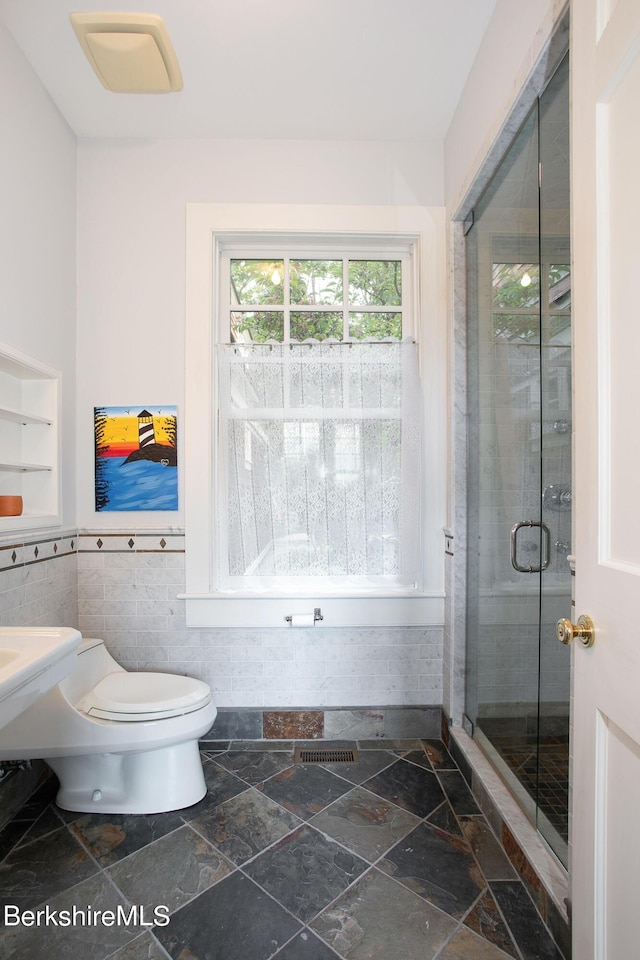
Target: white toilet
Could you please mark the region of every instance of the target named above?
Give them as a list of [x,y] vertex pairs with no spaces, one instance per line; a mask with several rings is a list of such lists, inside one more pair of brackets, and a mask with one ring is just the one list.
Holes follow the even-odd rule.
[[197,802],[207,793],[197,739],[211,728],[217,713],[208,684],[195,678],[161,673],[128,672],[111,657],[101,640],[87,639],[80,644],[75,670],[0,731],[0,760],[45,759],[61,781],[56,801],[62,809],[83,812],[151,814],[184,808]]

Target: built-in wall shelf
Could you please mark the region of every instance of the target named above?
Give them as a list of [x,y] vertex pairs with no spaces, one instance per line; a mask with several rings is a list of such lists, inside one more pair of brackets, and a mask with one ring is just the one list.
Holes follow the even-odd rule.
[[16,517],[0,517],[0,535],[29,528],[58,525],[61,521],[60,512],[59,441],[60,373],[45,363],[6,344],[0,343],[0,495],[20,495],[23,499],[23,515]]
[[26,463],[21,463],[5,461],[0,461],[0,471],[9,472],[15,472],[19,473],[23,472],[44,471],[51,471],[52,469],[51,465],[46,465]]
[[44,417],[37,416],[20,411],[0,407],[0,420],[3,420],[16,423],[20,423],[24,425],[31,424],[41,424],[52,425],[52,420]]

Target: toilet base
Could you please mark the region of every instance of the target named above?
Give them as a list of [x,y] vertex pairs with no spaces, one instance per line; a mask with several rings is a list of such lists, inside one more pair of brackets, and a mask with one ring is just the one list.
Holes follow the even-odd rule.
[[62,809],[74,812],[124,814],[151,814],[171,811],[191,806],[203,798],[207,791],[197,740],[175,745],[145,752],[109,753],[69,757],[47,758],[47,762],[56,774],[61,784],[55,801]]

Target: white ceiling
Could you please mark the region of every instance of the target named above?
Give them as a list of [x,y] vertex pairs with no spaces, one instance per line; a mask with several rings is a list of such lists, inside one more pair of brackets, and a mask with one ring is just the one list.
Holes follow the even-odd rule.
[[0,15],[73,130],[79,137],[136,138],[251,138],[383,141],[442,141],[497,0],[117,0],[114,9],[158,13],[165,19],[185,79],[183,92],[163,95],[124,95],[105,91],[87,63],[69,22],[70,11],[96,9],[96,5],[78,6],[71,0],[0,0]]

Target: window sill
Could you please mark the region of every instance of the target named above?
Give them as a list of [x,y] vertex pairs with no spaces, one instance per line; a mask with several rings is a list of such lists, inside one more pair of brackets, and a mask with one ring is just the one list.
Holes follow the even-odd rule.
[[242,596],[231,597],[218,594],[185,594],[178,596],[186,601],[186,626],[192,627],[290,628],[285,618],[291,615],[312,614],[315,607],[320,607],[323,619],[316,625],[323,627],[364,627],[441,626],[444,621],[444,594],[437,593],[400,597],[396,596],[356,597],[261,598]]

